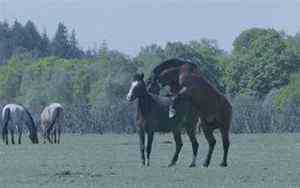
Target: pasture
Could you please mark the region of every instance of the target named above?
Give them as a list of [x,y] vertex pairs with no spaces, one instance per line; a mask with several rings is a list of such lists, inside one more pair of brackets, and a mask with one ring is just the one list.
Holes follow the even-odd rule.
[[138,140],[137,135],[122,135],[108,134],[104,135],[64,135],[60,145],[43,144],[33,145],[26,136],[22,145],[0,145],[0,188],[10,187],[14,188],[21,187],[118,187],[148,187],[152,188],[199,187],[300,187],[300,134],[249,134],[231,135],[231,147],[229,151],[228,168],[219,167],[222,155],[222,147],[220,136],[216,135],[217,143],[211,163],[208,169],[201,166],[203,162],[208,146],[202,134],[197,136],[200,144],[197,168],[188,168],[192,155],[191,147],[187,135],[183,135],[183,148],[176,167],[167,168],[175,149],[171,134],[162,135],[156,134],[154,140],[150,167],[141,167]]

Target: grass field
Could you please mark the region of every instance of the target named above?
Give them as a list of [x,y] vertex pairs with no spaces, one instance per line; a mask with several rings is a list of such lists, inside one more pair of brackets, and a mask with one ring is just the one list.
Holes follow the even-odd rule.
[[198,160],[198,166],[194,168],[188,168],[192,155],[191,146],[186,136],[184,136],[184,146],[177,165],[171,168],[167,167],[175,148],[173,144],[165,141],[172,141],[172,135],[156,135],[153,147],[151,167],[141,167],[137,135],[95,135],[77,136],[65,135],[61,145],[55,145],[45,144],[33,145],[29,143],[27,138],[24,144],[12,146],[0,145],[0,188],[10,187],[14,188],[19,187],[126,187],[134,188],[139,187],[167,188],[182,187],[252,187],[300,187],[300,135],[296,134],[238,135],[231,135],[231,146],[229,156],[229,168],[222,168],[218,166],[221,161],[222,147],[219,137],[210,167],[206,168],[201,167],[208,146],[202,135],[199,135],[200,149]]

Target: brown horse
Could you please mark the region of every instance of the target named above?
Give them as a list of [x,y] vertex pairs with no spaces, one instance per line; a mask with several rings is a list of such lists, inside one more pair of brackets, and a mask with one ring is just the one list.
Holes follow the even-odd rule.
[[229,133],[232,116],[232,107],[230,103],[225,96],[220,93],[217,89],[210,84],[208,80],[203,77],[200,71],[195,71],[194,66],[189,63],[185,63],[185,64],[171,68],[165,69],[166,70],[160,69],[159,75],[156,75],[156,80],[161,83],[162,86],[168,85],[171,89],[171,92],[175,94],[176,97],[173,104],[176,110],[176,105],[178,105],[183,101],[190,101],[195,108],[201,119],[201,126],[203,130],[205,137],[209,144],[209,150],[205,161],[203,165],[206,167],[209,165],[216,141],[213,132],[216,128],[219,128],[222,136],[224,155],[223,153],[223,158],[221,166],[227,166],[227,158],[229,146],[230,145],[229,138]]
[[138,100],[136,123],[138,130],[140,142],[140,148],[142,163],[142,165],[145,165],[145,135],[146,133],[148,138],[147,145],[147,167],[150,163],[150,156],[152,145],[153,140],[154,132],[172,132],[173,134],[176,145],[176,150],[174,154],[173,158],[169,166],[175,165],[178,159],[178,156],[182,148],[181,129],[183,127],[185,128],[192,144],[193,152],[193,160],[189,167],[194,167],[196,164],[196,160],[198,149],[198,143],[196,138],[195,133],[196,124],[198,120],[197,115],[193,114],[191,110],[187,109],[192,105],[186,105],[182,103],[178,108],[178,118],[174,119],[168,119],[168,108],[172,101],[167,97],[161,97],[148,92],[145,83],[143,79],[143,74],[136,74],[133,79],[131,86],[127,95],[127,100],[130,101]]

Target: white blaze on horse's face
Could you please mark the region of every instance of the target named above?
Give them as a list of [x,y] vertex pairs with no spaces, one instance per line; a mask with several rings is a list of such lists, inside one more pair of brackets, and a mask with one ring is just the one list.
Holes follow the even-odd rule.
[[133,99],[133,92],[136,87],[137,86],[139,82],[137,81],[133,81],[131,84],[131,86],[127,95],[127,99],[128,101],[132,101]]

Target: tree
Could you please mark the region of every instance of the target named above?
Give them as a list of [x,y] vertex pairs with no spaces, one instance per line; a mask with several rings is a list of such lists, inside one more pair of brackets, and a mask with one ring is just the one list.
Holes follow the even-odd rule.
[[4,64],[11,55],[12,53],[12,46],[11,39],[12,37],[11,30],[8,23],[6,22],[0,22],[0,64]]
[[26,34],[25,30],[21,23],[16,20],[15,21],[12,27],[11,32],[11,37],[12,35],[11,42],[12,46],[13,54],[17,54],[21,52],[24,52],[25,48],[25,44],[26,38],[25,39]]
[[289,41],[285,35],[273,29],[264,29],[254,28],[242,32],[235,40],[233,44],[234,48],[232,54],[232,61],[226,71],[226,81],[228,84],[229,91],[234,94],[240,92],[242,93],[250,90],[256,92],[257,95],[265,95],[273,88],[278,88],[287,84],[289,75],[298,69],[300,60],[299,49]]
[[66,27],[63,23],[59,23],[58,26],[58,27],[53,40],[52,43],[52,53],[54,56],[63,57],[68,57],[69,49],[70,46],[68,38],[68,31]]
[[22,46],[28,50],[28,51],[39,50],[41,43],[41,39],[42,39],[33,22],[28,20],[24,27],[24,33],[25,31],[24,40],[24,44]]
[[40,56],[43,57],[49,56],[51,53],[51,44],[48,36],[46,31],[45,30],[41,37],[40,48]]
[[74,29],[73,29],[71,33],[71,35],[69,41],[69,47],[68,58],[81,58],[83,56],[83,52],[78,48],[78,41],[76,37],[76,33]]

